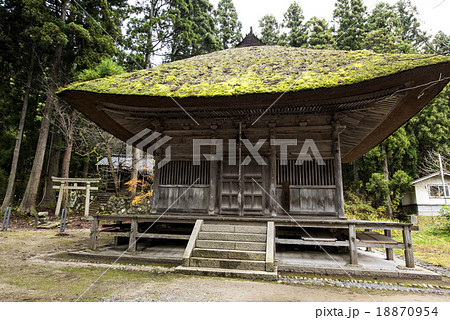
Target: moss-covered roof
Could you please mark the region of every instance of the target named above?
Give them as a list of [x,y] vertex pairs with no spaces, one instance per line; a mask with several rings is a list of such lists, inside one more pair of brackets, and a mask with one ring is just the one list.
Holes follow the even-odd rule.
[[86,82],[72,84],[59,91],[73,90],[113,94],[165,97],[205,97],[234,96],[247,94],[293,92],[311,89],[328,88],[353,84],[424,66],[446,62],[450,62],[450,57],[438,56],[394,54],[378,54],[368,51],[348,51],[316,50],[275,46],[251,47],[230,49],[199,56],[180,61],[164,64],[154,68]]

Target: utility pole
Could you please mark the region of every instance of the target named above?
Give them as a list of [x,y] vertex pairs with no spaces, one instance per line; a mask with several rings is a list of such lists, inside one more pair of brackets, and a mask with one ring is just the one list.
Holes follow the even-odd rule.
[[439,163],[441,176],[442,182],[443,190],[445,205],[447,205],[447,196],[445,180],[444,175],[443,167],[442,163],[442,159],[440,153],[438,154],[439,158]]

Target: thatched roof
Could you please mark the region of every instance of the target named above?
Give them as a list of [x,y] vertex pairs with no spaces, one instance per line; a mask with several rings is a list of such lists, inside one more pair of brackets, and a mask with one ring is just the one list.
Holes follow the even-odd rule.
[[230,49],[161,65],[151,69],[80,83],[71,84],[59,93],[71,90],[124,95],[183,98],[188,97],[206,97],[235,96],[251,94],[272,94],[288,92],[296,92],[313,89],[330,88],[354,84],[425,66],[449,62],[450,57],[425,55],[377,54],[369,51],[350,51],[316,50],[275,46],[261,46]]
[[368,51],[344,51],[314,50],[274,46],[260,46],[230,49],[162,65],[155,68],[87,82],[73,84],[61,90],[59,95],[89,118],[117,137],[125,141],[146,128],[156,130],[164,121],[175,120],[181,124],[188,123],[194,119],[199,123],[197,130],[210,130],[210,119],[249,119],[253,121],[261,115],[266,115],[255,125],[266,128],[271,117],[288,117],[292,119],[299,119],[309,114],[339,117],[339,122],[346,127],[341,136],[343,162],[353,161],[381,142],[418,112],[445,87],[450,78],[450,57],[431,55],[376,54]]

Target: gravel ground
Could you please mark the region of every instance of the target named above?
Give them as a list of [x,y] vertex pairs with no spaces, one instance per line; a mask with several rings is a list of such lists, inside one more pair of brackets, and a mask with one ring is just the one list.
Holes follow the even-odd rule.
[[450,286],[441,286],[422,283],[393,283],[380,281],[362,280],[346,280],[322,278],[312,278],[292,276],[280,276],[278,282],[282,283],[300,285],[308,285],[327,286],[345,288],[351,289],[351,288],[368,290],[391,291],[411,292],[418,293],[430,293],[442,295],[450,295]]

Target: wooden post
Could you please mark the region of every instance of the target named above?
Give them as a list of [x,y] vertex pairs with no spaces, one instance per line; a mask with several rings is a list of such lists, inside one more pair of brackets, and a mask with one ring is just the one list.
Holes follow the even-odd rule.
[[[215,214],[216,204],[217,181],[218,165],[217,159],[213,160],[215,161],[210,161],[210,169],[209,192],[209,196],[208,213],[209,215],[213,215]],[[215,124],[211,124],[211,137],[216,140],[216,132],[215,130],[219,127]],[[211,153],[212,154],[216,154],[217,156],[217,147],[212,145],[210,149]]]
[[403,242],[405,247],[404,251],[405,257],[405,264],[407,268],[413,268],[415,267],[413,250],[412,238],[410,226],[404,226],[403,229]]
[[353,265],[358,265],[357,249],[356,242],[356,226],[353,224],[349,224],[349,246],[350,260],[350,264]]
[[[394,260],[394,254],[393,249],[391,249],[387,248],[386,251],[386,259],[389,260]],[[392,238],[392,231],[390,230],[385,230],[384,232],[385,236]]]
[[59,187],[59,191],[57,203],[55,211],[55,216],[58,217],[61,210],[62,200],[63,202],[65,182],[61,182]]
[[94,250],[93,251],[97,249],[97,237],[98,233],[99,223],[98,217],[94,217],[92,221],[91,229],[90,234],[90,241],[89,246],[90,250]]
[[344,127],[335,124],[333,132],[333,143],[334,161],[334,165],[335,187],[336,185],[335,194],[335,199],[336,209],[339,218],[345,218],[344,198],[343,185],[342,168],[341,161],[340,138],[339,136]]
[[128,251],[131,252],[135,252],[137,247],[137,241],[138,223],[137,218],[133,218],[131,221],[131,228],[129,238],[129,247]]
[[85,208],[85,216],[86,218],[89,214],[90,198],[90,182],[87,182],[86,185],[86,191]]
[[[372,248],[368,247],[366,249],[367,252],[372,252]],[[368,232],[372,231],[370,230],[372,229],[366,229],[363,231]]]
[[155,213],[157,212],[159,196],[159,187],[160,175],[160,171],[158,168],[159,160],[159,156],[158,152],[155,152],[154,157],[154,166],[153,191],[152,206],[151,213]]
[[[276,191],[276,148],[275,146],[271,144],[270,147],[270,170],[269,174],[270,184],[269,189],[270,199],[269,203],[270,209],[269,207],[270,214],[273,216],[277,216]],[[273,128],[270,129],[270,139],[275,139],[275,130],[273,127],[275,124],[270,123],[272,124],[268,124]]]
[[273,221],[269,221],[267,224],[266,255],[265,267],[265,271],[269,272],[273,272],[275,269],[275,239],[276,233],[275,226]]

